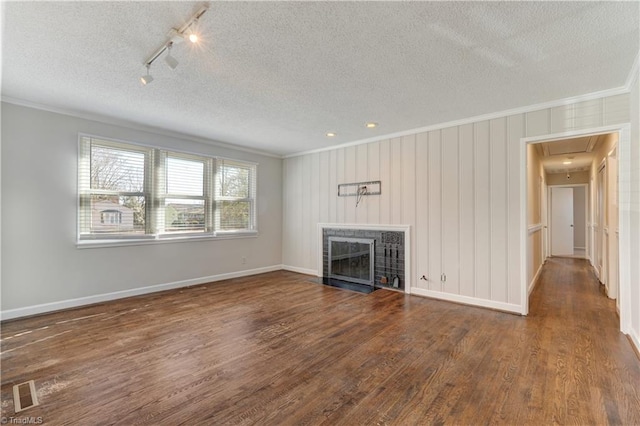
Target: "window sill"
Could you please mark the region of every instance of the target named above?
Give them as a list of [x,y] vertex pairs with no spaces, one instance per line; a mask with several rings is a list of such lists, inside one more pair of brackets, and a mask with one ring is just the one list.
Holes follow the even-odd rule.
[[77,241],[76,248],[80,249],[101,248],[130,246],[149,245],[171,243],[177,243],[194,242],[218,240],[236,239],[245,238],[254,238],[258,236],[258,231],[234,231],[230,232],[217,232],[216,234],[180,236],[166,236],[151,238],[114,239],[91,240],[91,239]]

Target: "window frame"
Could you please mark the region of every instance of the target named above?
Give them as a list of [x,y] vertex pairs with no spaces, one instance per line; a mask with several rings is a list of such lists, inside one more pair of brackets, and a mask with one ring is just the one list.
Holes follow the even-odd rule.
[[[160,239],[168,239],[176,237],[200,236],[210,234],[215,232],[211,225],[212,221],[213,207],[214,202],[210,184],[212,171],[215,163],[215,158],[211,157],[161,149],[159,153],[155,171],[156,179],[157,183],[156,188],[157,194],[156,196],[157,208],[154,213],[156,218],[156,233]],[[165,212],[164,207],[167,199],[196,200],[201,200],[205,203],[203,207],[205,216],[203,231],[166,231]],[[168,192],[168,159],[173,158],[189,161],[203,162],[203,177],[202,196],[190,195],[177,193],[173,194]]]
[[[77,247],[100,247],[194,241],[216,239],[255,237],[258,233],[257,204],[257,173],[258,163],[209,155],[152,146],[89,134],[78,133],[77,228],[76,243]],[[91,189],[91,147],[95,144],[111,148],[144,153],[144,187],[141,193],[133,192]],[[250,176],[248,198],[242,200],[250,201],[249,229],[225,230],[217,229],[219,212],[216,204],[221,200],[217,195],[217,173],[219,165],[225,161],[249,168]],[[145,222],[144,233],[94,233],[91,229],[91,196],[97,194],[103,194],[117,196],[143,196],[145,201]],[[167,199],[183,199],[204,200],[205,225],[203,230],[165,231],[165,203]],[[203,162],[203,196],[168,193],[168,171],[167,162],[169,158]]]
[[[78,222],[77,239],[78,243],[87,241],[138,240],[147,240],[154,237],[148,232],[152,229],[151,202],[153,198],[152,189],[152,180],[149,175],[149,164],[154,161],[152,148],[110,139],[85,135],[80,135],[79,140],[78,185]],[[109,148],[144,154],[144,179],[142,192],[95,189],[91,189],[91,151],[93,138],[102,143],[97,144]],[[144,233],[133,234],[129,233],[94,233],[90,232],[92,219],[91,198],[95,195],[105,195],[117,197],[145,197],[145,224]],[[86,142],[82,140],[86,138],[90,140]]]
[[[223,157],[218,157],[215,166],[215,177],[214,198],[216,203],[226,201],[249,202],[249,226],[247,230],[237,229],[222,230],[221,227],[220,209],[216,208],[214,214],[214,228],[217,235],[231,235],[244,232],[257,232],[256,208],[257,188],[257,164]],[[245,167],[249,170],[249,174],[247,186],[247,197],[238,197],[218,195],[220,182],[219,175],[221,166],[225,167],[225,163],[239,167]]]

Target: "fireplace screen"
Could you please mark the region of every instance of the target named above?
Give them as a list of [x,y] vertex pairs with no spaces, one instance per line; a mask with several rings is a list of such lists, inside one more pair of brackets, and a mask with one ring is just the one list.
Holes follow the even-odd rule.
[[374,285],[374,239],[366,239],[339,237],[329,237],[328,242],[328,255],[329,261],[328,268],[329,278],[333,278],[363,284]]

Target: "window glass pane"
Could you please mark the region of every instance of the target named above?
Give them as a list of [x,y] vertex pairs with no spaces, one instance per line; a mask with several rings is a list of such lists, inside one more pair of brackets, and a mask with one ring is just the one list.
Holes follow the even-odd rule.
[[126,197],[120,196],[91,195],[91,233],[102,234],[114,233],[125,234],[144,234],[145,230],[145,197],[137,196]]
[[220,210],[220,230],[246,230],[250,229],[249,224],[251,204],[247,201],[219,201],[217,204]]
[[174,194],[198,196],[203,196],[204,192],[203,186],[204,180],[204,163],[201,161],[186,160],[181,158],[168,157],[167,162],[167,194]]
[[142,192],[144,187],[144,169],[145,157],[144,153],[92,144],[91,149],[91,172],[90,181],[91,189],[109,190],[127,192]]
[[223,164],[219,171],[220,175],[220,195],[224,197],[249,198],[249,186],[250,168],[227,164]]
[[205,230],[205,204],[204,200],[174,199],[165,199],[165,232],[192,232]]

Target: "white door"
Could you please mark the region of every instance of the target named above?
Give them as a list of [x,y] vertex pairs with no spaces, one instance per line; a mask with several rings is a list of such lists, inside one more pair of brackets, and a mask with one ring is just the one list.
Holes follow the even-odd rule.
[[540,215],[543,226],[542,239],[542,260],[544,263],[550,255],[549,242],[549,213],[547,205],[548,201],[548,193],[547,195],[548,187],[542,177],[540,183],[541,187],[541,191],[540,200],[541,211]]
[[573,213],[573,188],[561,188],[551,187],[551,254],[556,256],[573,255],[574,250]]

